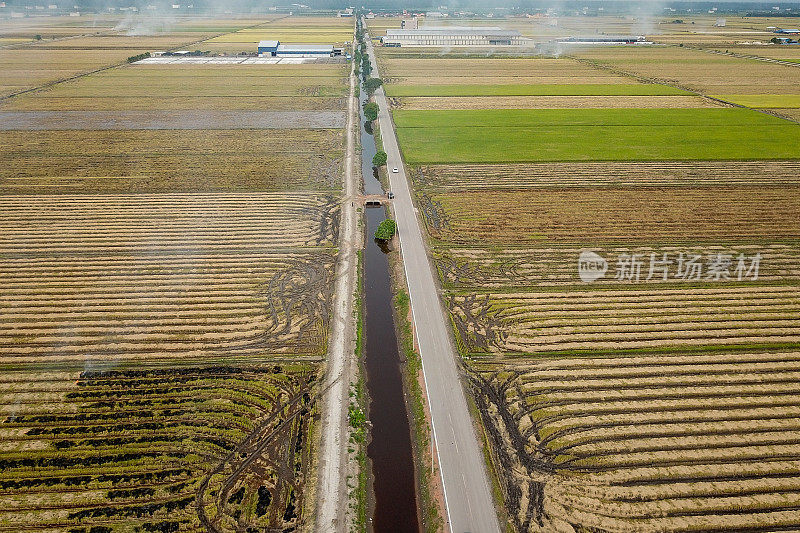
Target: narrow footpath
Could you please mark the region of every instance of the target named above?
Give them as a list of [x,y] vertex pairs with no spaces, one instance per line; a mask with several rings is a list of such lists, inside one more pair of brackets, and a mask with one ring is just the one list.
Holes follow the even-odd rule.
[[354,306],[357,266],[357,251],[360,246],[360,232],[358,228],[355,200],[358,192],[354,170],[355,152],[355,120],[357,116],[355,95],[356,79],[351,68],[346,137],[346,149],[344,179],[344,194],[341,205],[341,217],[338,261],[334,288],[333,307],[328,353],[320,400],[321,406],[319,460],[317,470],[317,505],[314,532],[346,532],[350,529],[347,520],[348,498],[347,478],[348,474],[348,450],[349,427],[347,421],[350,388],[355,372],[355,331]]

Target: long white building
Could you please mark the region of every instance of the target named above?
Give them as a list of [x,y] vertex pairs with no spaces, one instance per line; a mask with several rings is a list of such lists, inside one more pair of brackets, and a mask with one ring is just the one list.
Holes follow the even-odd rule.
[[382,43],[386,46],[402,47],[423,46],[445,47],[466,46],[474,47],[503,46],[522,46],[528,44],[528,40],[515,30],[505,30],[499,27],[424,27],[416,29],[390,29],[386,31],[386,35],[382,38]]

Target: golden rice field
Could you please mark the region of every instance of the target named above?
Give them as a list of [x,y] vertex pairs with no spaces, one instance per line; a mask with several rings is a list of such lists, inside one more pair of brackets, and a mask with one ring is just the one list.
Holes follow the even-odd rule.
[[434,194],[421,200],[431,237],[451,243],[516,243],[577,241],[596,244],[650,240],[665,240],[715,242],[737,239],[794,239],[800,234],[800,191],[796,184],[789,187],[724,187],[627,189],[586,188],[582,190],[544,189],[533,191],[498,190],[489,195],[482,191],[467,191],[445,194]]
[[320,356],[324,354],[333,259],[328,248],[336,242],[336,227],[331,225],[335,203],[331,197],[303,194],[250,193],[221,195],[51,196],[8,196],[0,198],[2,237],[0,244],[3,310],[0,314],[0,362],[29,362],[130,358],[286,354]]
[[[25,87],[37,90],[0,101],[21,123],[78,116],[77,122],[35,131],[27,128],[2,131],[0,147],[0,415],[0,531],[36,530],[93,533],[140,531],[287,531],[304,529],[313,517],[313,499],[306,482],[314,477],[313,445],[318,373],[326,355],[337,244],[345,137],[337,119],[325,126],[273,129],[287,113],[265,114],[279,122],[258,122],[257,128],[195,129],[198,117],[229,110],[258,111],[321,110],[326,117],[345,114],[348,78],[345,64],[231,68],[128,65],[125,59],[140,52],[176,47],[272,20],[265,18],[176,19],[173,27],[145,37],[126,37],[127,30],[53,41],[45,31],[42,43],[0,49],[1,97]],[[149,129],[129,118],[155,108],[173,129]]]
[[0,532],[33,529],[52,531],[228,531],[240,527],[297,528],[305,502],[304,479],[311,459],[308,439],[313,426],[309,416],[316,375],[313,366],[296,364],[283,365],[237,366],[207,359],[203,365],[119,366],[106,359],[58,370],[30,368],[25,370],[4,365],[0,386],[0,405],[3,415],[0,425],[0,502]]
[[0,168],[0,191],[11,194],[88,193],[131,193],[185,191],[255,191],[301,189],[337,189],[341,182],[342,134],[336,130],[101,130],[62,131],[3,131],[2,148],[7,165]]
[[473,391],[484,418],[492,442],[495,461],[506,473],[503,480],[511,521],[518,530],[570,531],[570,524],[602,531],[760,531],[791,530],[800,527],[795,494],[798,482],[797,388],[798,350],[772,350],[755,348],[730,352],[684,352],[677,348],[663,353],[607,353],[585,358],[557,357],[512,363],[481,361],[474,364]]
[[[639,47],[628,50],[623,55],[618,49],[588,48],[577,51],[570,55],[598,65],[608,67],[619,73],[629,74],[676,85],[705,94],[800,94],[800,68],[752,59],[746,59],[715,54],[703,50],[672,47]],[[768,82],[776,79],[781,79],[779,84]]]

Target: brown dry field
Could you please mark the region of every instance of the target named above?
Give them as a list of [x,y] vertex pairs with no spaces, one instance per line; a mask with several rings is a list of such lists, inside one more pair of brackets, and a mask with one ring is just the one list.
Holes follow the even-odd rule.
[[663,347],[782,343],[800,343],[800,286],[774,286],[726,287],[725,280],[704,288],[664,287],[656,283],[645,283],[645,271],[640,284],[622,281],[618,290],[597,288],[556,291],[454,295],[449,298],[449,307],[459,333],[459,343],[466,353],[491,353],[499,357],[515,357],[519,354],[572,350],[649,349]]
[[585,75],[575,76],[567,76],[557,73],[549,77],[542,72],[535,76],[517,75],[509,75],[493,77],[480,75],[476,72],[466,73],[462,75],[447,75],[437,76],[432,73],[425,76],[404,76],[389,78],[390,83],[406,85],[459,85],[464,84],[497,85],[522,84],[526,85],[549,84],[629,84],[633,81],[630,77],[612,76],[605,74],[599,70],[592,70]]
[[770,109],[770,111],[794,121],[800,122],[800,109]]
[[55,81],[123,62],[130,56],[145,51],[143,48],[137,51],[125,50],[84,50],[80,51],[66,50],[22,49],[0,49],[0,70],[2,77],[0,84],[0,97],[22,90],[31,88]]
[[263,66],[214,66],[200,65],[192,67],[154,65],[150,66],[130,65],[59,84],[53,87],[0,102],[0,110],[125,110],[148,109],[257,109],[312,110],[345,109],[343,82],[346,68],[342,65],[321,65]]
[[698,187],[759,185],[800,187],[800,162],[794,161],[659,161],[655,162],[585,162],[578,163],[562,162],[488,165],[476,164],[421,166],[414,171],[419,186],[427,189],[511,189],[583,187]]
[[515,78],[519,77],[530,78],[571,78],[572,82],[589,83],[581,80],[585,77],[605,76],[614,77],[570,59],[548,59],[538,58],[516,59],[440,59],[436,58],[416,59],[391,58],[381,62],[381,73],[383,78],[403,78],[416,77],[436,79],[441,78],[485,78],[487,83],[495,84],[494,78]]
[[[573,56],[591,60],[629,74],[683,87],[706,94],[800,94],[800,68],[756,60],[724,56],[702,51],[676,47],[656,48],[638,48],[585,49],[574,52]],[[764,82],[765,80],[780,80],[780,84]]]
[[[558,241],[568,240],[586,243],[611,241],[680,240],[779,239],[800,239],[800,187],[718,187],[713,188],[655,189],[593,189],[517,191],[498,191],[491,193],[470,191],[431,195],[432,202],[442,205],[436,212],[444,222],[443,229],[431,231],[434,237],[452,242],[464,243]],[[435,220],[428,216],[429,228],[434,228]]]
[[0,196],[3,243],[0,247],[3,311],[0,315],[0,362],[82,359],[92,352],[99,357],[108,352],[116,357],[163,357],[169,355],[252,355],[259,352],[323,355],[333,261],[327,252],[336,240],[336,229],[330,225],[337,207],[334,198],[321,193],[242,193],[216,194]]
[[91,33],[110,31],[119,23],[119,17],[112,15],[96,15],[92,14],[79,17],[60,16],[52,17],[31,17],[19,19],[0,19],[0,36],[13,36],[17,35],[31,37],[36,34],[41,34],[45,39],[60,38]]
[[53,111],[84,110],[96,111],[111,110],[117,111],[132,110],[177,110],[198,109],[221,110],[318,110],[322,111],[340,110],[346,107],[346,99],[342,97],[271,96],[263,97],[159,97],[153,98],[100,96],[72,97],[60,97],[48,96],[46,91],[0,102],[0,110],[19,111],[49,110]]
[[721,52],[728,51],[738,54],[747,55],[751,55],[760,57],[780,59],[800,59],[800,51],[798,47],[792,46],[777,45],[767,44],[768,45],[750,46],[716,47],[715,49]]
[[[437,269],[446,288],[455,291],[484,290],[505,291],[522,291],[534,288],[555,290],[580,283],[576,261],[584,247],[578,243],[573,244],[516,246],[512,244],[505,247],[438,247],[434,254]],[[603,247],[603,253],[612,261],[625,255],[637,255],[644,263],[642,278],[649,276],[649,262],[654,253],[659,260],[665,255],[674,263],[681,253],[696,255],[721,254],[732,257],[738,267],[738,258],[742,253],[748,259],[760,253],[761,257],[758,279],[763,283],[800,283],[800,247],[791,243],[737,243],[727,246],[714,245],[690,246],[679,244],[641,245],[625,244]],[[610,274],[593,282],[591,288],[626,288],[631,284],[628,279],[618,279]],[[685,280],[675,276],[665,279],[654,273],[649,285],[686,284]]]
[[66,49],[75,50],[74,54],[79,54],[83,50],[108,50],[119,49],[152,51],[164,49],[171,49],[199,41],[211,35],[210,33],[183,32],[171,32],[164,35],[140,36],[130,36],[116,33],[99,36],[83,36],[50,42],[44,42],[30,45],[30,49],[44,49],[51,50]]
[[146,66],[132,65],[59,84],[39,94],[43,97],[89,97],[114,95],[121,97],[157,98],[162,95],[170,97],[197,97],[201,96],[218,97],[303,96],[343,96],[347,93],[343,86],[345,78],[328,74],[335,71],[342,72],[341,66],[335,65],[339,69],[322,69],[323,76],[305,75],[314,71],[299,68],[295,74],[281,75],[277,72],[272,75],[269,66],[222,66],[218,68],[199,68],[194,72],[182,70],[173,72],[168,66]]
[[[606,531],[695,531],[796,530],[800,524],[795,495],[800,484],[797,469],[798,409],[796,380],[799,360],[797,350],[769,351],[749,350],[709,354],[675,351],[669,354],[601,354],[594,358],[566,357],[545,358],[524,362],[477,361],[473,389],[496,456],[508,473],[506,481],[516,489],[507,498],[511,524],[519,531],[570,531],[574,525]],[[510,400],[498,404],[498,397]]]
[[391,98],[392,108],[407,109],[509,109],[568,108],[696,108],[719,107],[725,105],[699,96],[634,96],[630,97],[610,96],[517,96],[513,97],[501,96],[483,97],[411,97]]

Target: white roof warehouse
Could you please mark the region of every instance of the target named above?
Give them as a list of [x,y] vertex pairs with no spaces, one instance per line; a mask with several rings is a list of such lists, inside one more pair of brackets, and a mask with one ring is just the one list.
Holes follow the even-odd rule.
[[528,40],[515,30],[507,30],[497,27],[425,27],[417,29],[389,29],[381,40],[385,46],[393,46],[397,47],[408,46],[521,46],[527,44]]
[[258,50],[259,54],[268,55],[275,57],[330,57],[336,55],[341,55],[341,49],[335,49],[333,45],[317,44],[282,44],[277,41],[261,41],[258,46]]

